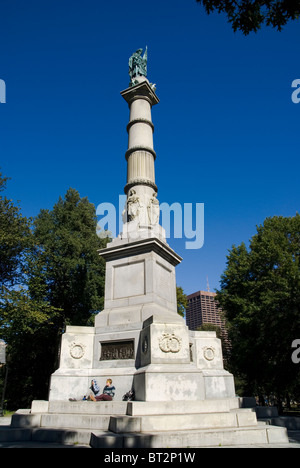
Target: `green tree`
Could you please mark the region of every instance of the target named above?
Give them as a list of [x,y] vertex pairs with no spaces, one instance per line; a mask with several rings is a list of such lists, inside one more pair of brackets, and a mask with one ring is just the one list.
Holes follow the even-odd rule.
[[34,223],[34,248],[29,262],[28,281],[31,296],[35,299],[43,299],[54,307],[61,310],[60,327],[62,331],[67,324],[80,325],[90,324],[94,313],[100,310],[103,306],[105,274],[105,262],[98,256],[97,249],[105,247],[107,239],[99,239],[96,233],[97,222],[94,205],[85,198],[81,198],[76,190],[69,188],[63,200],[60,196],[52,211],[46,210],[41,210]]
[[201,325],[197,328],[197,331],[212,331],[216,332],[216,334],[217,338],[221,339],[222,337],[222,331],[220,327],[219,326],[212,323],[205,323]]
[[[6,341],[9,358],[9,376],[6,394],[9,408],[28,407],[33,399],[47,399],[50,375],[56,368],[61,335],[67,324],[86,325],[93,323],[93,314],[102,308],[104,288],[105,265],[97,253],[97,249],[104,247],[107,241],[97,238],[95,208],[86,198],[81,199],[75,190],[69,189],[64,199],[60,198],[52,211],[42,210],[32,224],[20,215],[20,210],[5,198],[0,198],[1,246],[1,274],[0,323],[1,337]],[[4,188],[6,178],[1,178],[1,187]]]
[[267,218],[263,225],[257,227],[257,234],[253,236],[248,249],[244,243],[239,246],[233,246],[227,258],[227,267],[221,278],[221,287],[217,294],[217,300],[225,311],[231,345],[230,364],[234,373],[238,375],[245,383],[245,392],[249,394],[274,393],[281,400],[287,393],[292,394],[299,383],[298,367],[291,360],[291,346],[294,339],[299,338],[300,322],[300,269],[299,265],[300,247],[300,214],[293,217],[279,217]]
[[[22,281],[22,263],[25,251],[29,244],[30,223],[29,220],[21,215],[20,209],[18,206],[14,205],[12,201],[6,197],[0,196],[0,285],[3,294],[4,290],[3,287],[11,287]],[[0,171],[0,192],[4,191],[6,187],[7,177],[3,177]]]
[[1,307],[0,322],[0,328],[2,332],[2,337],[7,343],[7,353],[9,357],[9,375],[6,395],[9,409],[28,407],[33,399],[46,399],[48,394],[49,378],[54,369],[54,364],[56,356],[56,350],[52,341],[56,336],[56,323],[59,316],[59,311],[43,301],[36,301],[31,298],[27,289],[12,290],[7,293]]
[[[51,346],[45,347],[46,339],[51,333],[58,311],[44,301],[31,299],[26,283],[28,266],[26,261],[32,245],[32,237],[30,227],[30,220],[22,216],[19,207],[14,205],[12,201],[1,195],[0,200],[0,335],[7,345],[7,355],[9,359],[9,383],[6,393],[8,403],[11,408],[16,408],[29,403],[34,395],[36,398],[45,397],[49,377],[46,373],[49,368],[49,361],[53,362],[53,350]],[[0,191],[4,191],[8,178],[0,175]]]
[[300,0],[295,0],[291,1],[285,0],[239,0],[235,1],[227,0],[195,0],[199,3],[204,6],[206,12],[209,14],[216,10],[219,13],[225,13],[235,32],[240,29],[246,36],[251,32],[257,32],[263,24],[276,28],[280,31],[291,20],[299,19],[300,9]]
[[176,287],[177,299],[177,312],[180,316],[184,317],[185,316],[185,312],[187,307],[187,303],[188,303],[186,294],[184,294],[183,288],[178,286]]

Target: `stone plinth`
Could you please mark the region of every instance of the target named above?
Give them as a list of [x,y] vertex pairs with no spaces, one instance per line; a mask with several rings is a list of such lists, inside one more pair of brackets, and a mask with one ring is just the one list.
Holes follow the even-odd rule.
[[124,240],[116,242],[99,252],[106,259],[105,309],[95,317],[95,328],[119,325],[122,326],[137,323],[141,324],[151,316],[157,316],[165,320],[182,321],[177,312],[175,266],[181,259],[168,245],[156,238],[151,238],[131,242]]
[[216,337],[215,332],[189,332],[183,321],[161,321],[152,315],[145,322],[125,325],[108,325],[104,327],[68,327],[62,339],[61,360],[59,369],[52,375],[49,400],[66,400],[71,397],[79,399],[87,393],[92,379],[96,379],[103,387],[107,378],[112,378],[116,389],[115,401],[120,401],[125,393],[133,387],[138,401],[180,401],[186,399],[190,401],[202,401],[208,399],[234,398],[235,393],[233,376],[223,368],[221,342]]

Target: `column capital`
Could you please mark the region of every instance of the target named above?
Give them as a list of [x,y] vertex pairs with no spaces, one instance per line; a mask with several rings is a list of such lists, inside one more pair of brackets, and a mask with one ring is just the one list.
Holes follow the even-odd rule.
[[159,99],[152,88],[147,80],[146,80],[134,86],[130,87],[126,89],[120,93],[129,105],[135,100],[138,99],[146,99],[151,105],[152,106],[158,103]]

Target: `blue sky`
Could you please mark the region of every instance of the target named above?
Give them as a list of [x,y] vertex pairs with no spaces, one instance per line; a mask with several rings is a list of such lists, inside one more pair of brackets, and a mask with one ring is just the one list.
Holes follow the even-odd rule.
[[80,2],[76,0],[3,0],[0,7],[1,23],[0,79],[6,82],[6,104],[0,104],[0,165],[3,173],[11,178],[6,195],[19,202],[23,215],[36,216],[41,208],[51,208],[70,186],[96,205],[106,201],[116,204],[126,182],[126,163],[128,108],[119,92],[128,87],[128,57],[138,48],[148,46],[148,79],[156,84],[160,103],[153,108],[152,117],[155,126],[154,145],[156,152],[156,178],[159,202],[205,203],[205,245],[200,250],[186,250],[185,239],[170,239],[169,243],[184,259],[177,269],[177,282],[187,294],[206,288],[207,276],[211,290],[218,288],[220,276],[224,270],[228,251],[232,245],[248,241],[267,216],[293,216],[299,208],[299,134],[300,106],[291,101],[293,79],[300,79],[299,43],[300,39],[300,22],[292,22],[280,33],[270,28],[264,28],[258,33],[245,37],[240,33],[234,33],[225,16],[216,14],[208,16],[195,0],[170,0],[146,2],[139,0],[106,2],[95,0]]

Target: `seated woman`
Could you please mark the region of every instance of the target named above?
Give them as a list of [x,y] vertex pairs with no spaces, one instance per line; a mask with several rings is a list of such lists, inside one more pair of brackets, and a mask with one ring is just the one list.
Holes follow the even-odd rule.
[[[96,401],[94,402],[101,401],[112,401],[115,395],[115,388],[112,384],[112,379],[107,379],[106,384],[101,395],[100,392],[98,385],[97,384],[97,389],[93,386],[92,390],[95,393],[90,395],[91,400]],[[95,390],[99,390],[96,394]]]

